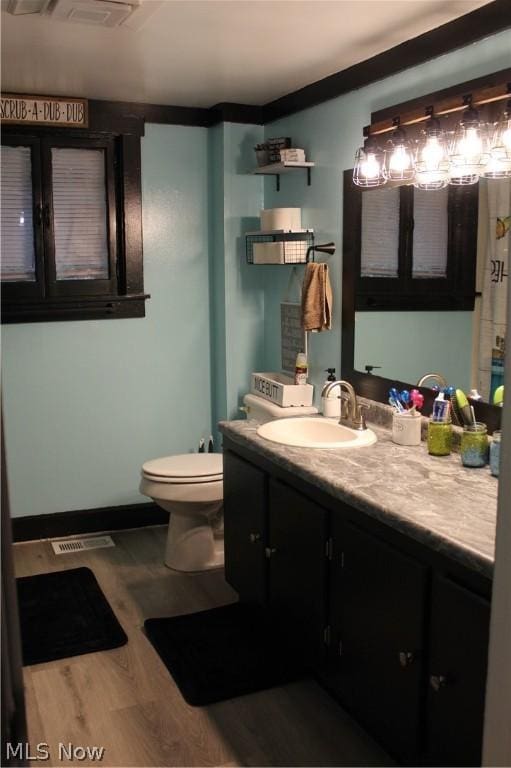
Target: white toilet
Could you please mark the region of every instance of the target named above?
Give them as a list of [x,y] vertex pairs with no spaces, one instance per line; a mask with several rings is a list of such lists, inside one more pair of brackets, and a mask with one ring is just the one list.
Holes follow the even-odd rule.
[[149,461],[143,465],[139,492],[151,498],[161,507],[171,513],[165,558],[165,564],[174,570],[187,572],[207,570],[223,566],[224,559],[222,517],[223,483],[223,458],[221,454],[198,453],[169,456]]
[[[202,571],[222,567],[224,563],[223,528],[223,455],[213,453],[195,453],[170,456],[147,461],[142,468],[139,488],[141,493],[151,498],[161,507],[170,513],[170,519],[165,558],[165,564],[174,570],[186,572]],[[261,423],[275,419],[317,413],[317,408],[295,407],[282,408],[251,393],[244,398],[248,418],[255,419]]]

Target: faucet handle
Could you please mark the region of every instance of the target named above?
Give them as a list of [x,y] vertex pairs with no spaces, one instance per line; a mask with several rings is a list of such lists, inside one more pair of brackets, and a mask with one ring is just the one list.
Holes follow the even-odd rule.
[[356,420],[357,424],[356,429],[361,430],[367,430],[366,420],[364,412],[368,410],[369,406],[366,404],[358,404],[356,412]]

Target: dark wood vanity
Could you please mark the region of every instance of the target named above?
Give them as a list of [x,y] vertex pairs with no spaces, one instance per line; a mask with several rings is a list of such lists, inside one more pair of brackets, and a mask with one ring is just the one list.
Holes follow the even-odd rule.
[[403,765],[480,765],[490,608],[491,579],[343,502],[224,434],[225,571],[228,582],[238,591],[241,600],[269,607],[279,625],[285,625],[287,641],[302,654],[305,664],[331,694]]

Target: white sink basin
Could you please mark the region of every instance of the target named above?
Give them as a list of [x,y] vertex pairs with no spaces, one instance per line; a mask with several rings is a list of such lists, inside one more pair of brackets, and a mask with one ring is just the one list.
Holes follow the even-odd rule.
[[257,430],[258,435],[270,441],[285,445],[312,448],[339,448],[344,449],[367,446],[374,444],[377,438],[374,432],[369,429],[360,431],[351,429],[343,425],[339,425],[337,421],[320,417],[298,417],[280,419],[268,422],[260,426]]

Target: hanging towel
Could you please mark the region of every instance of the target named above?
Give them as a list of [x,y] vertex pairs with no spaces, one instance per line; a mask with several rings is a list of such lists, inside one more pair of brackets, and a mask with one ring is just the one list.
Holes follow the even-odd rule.
[[322,331],[331,329],[332,295],[332,291],[328,271],[328,265],[324,263],[311,263],[307,264],[305,272],[302,293],[302,323],[305,331]]

